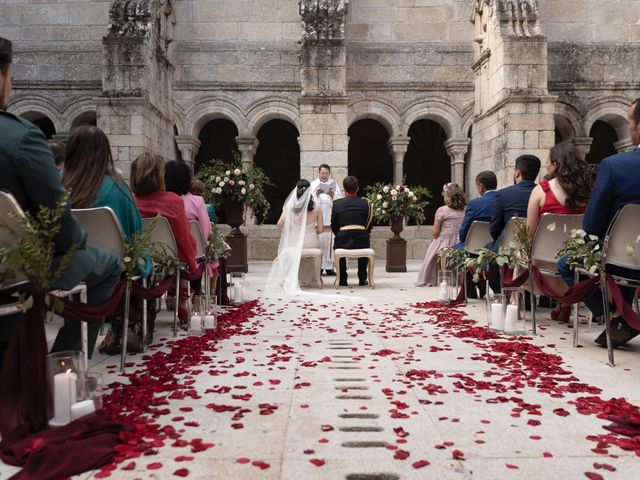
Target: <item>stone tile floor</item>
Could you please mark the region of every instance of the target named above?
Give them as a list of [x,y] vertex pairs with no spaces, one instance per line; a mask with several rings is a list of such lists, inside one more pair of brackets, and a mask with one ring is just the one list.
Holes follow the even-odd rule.
[[[606,422],[593,415],[580,415],[569,401],[588,394],[568,394],[558,399],[525,384],[501,393],[459,381],[492,381],[509,375],[509,370],[487,361],[489,340],[460,337],[458,327],[436,321],[434,315],[409,305],[435,299],[436,289],[412,287],[420,264],[410,260],[408,273],[385,273],[382,261],[377,265],[376,288],[357,287],[337,289],[327,284],[322,292],[363,298],[362,305],[346,301],[324,305],[263,301],[264,312],[252,320],[253,331],[221,341],[200,374],[191,374],[199,399],[168,400],[169,413],[157,421],[184,430],[183,439],[200,438],[216,446],[199,453],[167,445],[158,449],[157,455],[136,458],[133,470],[116,469],[110,476],[117,479],[176,478],[175,469],[188,468],[188,479],[337,479],[362,480],[421,479],[586,478],[585,471],[620,479],[640,478],[640,463],[635,454],[611,445],[603,455],[591,451],[597,445],[585,437],[606,434]],[[592,342],[602,328],[581,329],[581,348],[571,347],[572,330],[548,318],[546,309],[539,315],[540,331],[529,343],[543,347],[544,353],[560,355],[566,368],[580,381],[601,388],[601,398],[622,397],[640,406],[640,341],[632,342],[627,349],[616,351],[616,368],[606,366],[606,352]],[[268,272],[269,263],[252,263],[247,278],[248,298],[258,298]],[[106,382],[126,380],[113,367],[119,359],[98,354],[91,361],[91,370],[104,373]],[[170,315],[165,309],[159,317],[156,327],[157,346],[149,352],[171,350]],[[235,427],[230,412],[216,413],[205,406],[211,402],[240,406],[249,410]],[[480,326],[486,323],[484,302],[474,300],[461,309]],[[508,399],[518,397],[541,414],[529,415],[511,401],[491,401],[500,395]],[[277,407],[270,416],[257,414],[265,402]],[[0,464],[0,479],[8,478],[16,469]],[[220,386],[230,387],[230,392],[204,393]],[[46,326],[51,341],[59,323]],[[195,457],[191,462],[176,462],[181,454]],[[142,355],[131,355],[134,366],[143,363]],[[422,381],[411,374],[411,370],[424,371]],[[162,468],[150,471],[149,464],[162,462]],[[615,471],[603,470],[598,463],[613,466]],[[226,370],[213,377],[207,369]],[[93,472],[76,478],[97,478]],[[529,425],[531,418],[542,422],[537,426]],[[570,414],[553,414],[558,408]],[[193,407],[187,414],[180,407]]]

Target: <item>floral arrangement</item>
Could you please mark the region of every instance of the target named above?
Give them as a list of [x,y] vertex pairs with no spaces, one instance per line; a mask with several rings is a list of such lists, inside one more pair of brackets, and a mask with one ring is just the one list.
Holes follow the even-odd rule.
[[155,248],[155,243],[151,241],[151,235],[156,226],[158,217],[156,217],[150,222],[145,224],[142,232],[136,233],[125,239],[124,250],[124,255],[121,261],[122,269],[128,279],[137,275],[140,268],[144,268],[146,263],[146,259],[150,257]]
[[438,252],[438,257],[443,270],[448,269],[455,269],[463,267],[468,258],[468,252],[463,249],[458,249],[454,247],[445,247]]
[[231,252],[231,248],[227,242],[228,235],[219,231],[217,227],[214,226],[208,239],[205,254],[207,262],[217,261],[220,257],[226,257]]
[[414,219],[418,224],[425,220],[424,209],[431,195],[427,188],[419,186],[410,187],[406,185],[397,185],[380,183],[376,183],[366,188],[365,192],[373,208],[373,216],[378,220],[387,220],[394,216],[406,217],[409,220]]
[[201,168],[196,175],[205,184],[205,200],[215,205],[220,205],[226,202],[234,201],[241,202],[253,209],[259,219],[264,218],[269,210],[270,205],[264,194],[264,188],[272,183],[262,169],[254,166],[249,172],[242,169],[239,153],[234,151],[234,159],[230,164],[218,159],[212,160]]
[[556,255],[556,259],[566,256],[568,257],[568,264],[571,268],[576,269],[584,270],[593,275],[598,274],[600,270],[601,263],[604,257],[600,240],[597,235],[590,235],[581,229],[572,229],[569,235],[569,239],[565,240]]

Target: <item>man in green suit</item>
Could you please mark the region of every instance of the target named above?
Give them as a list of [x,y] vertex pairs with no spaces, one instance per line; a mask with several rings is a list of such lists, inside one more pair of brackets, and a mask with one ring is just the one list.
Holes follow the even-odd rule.
[[[0,173],[0,189],[12,194],[25,211],[36,212],[41,204],[52,208],[64,192],[52,153],[40,129],[28,121],[6,112],[11,86],[13,68],[12,63],[11,42],[0,37]],[[98,305],[109,299],[120,277],[119,259],[113,254],[86,244],[86,232],[80,228],[78,221],[68,205],[62,219],[62,228],[55,240],[56,254],[62,256],[73,244],[78,247],[63,275],[53,281],[52,286],[57,289],[69,289],[81,282],[87,283],[88,303]],[[65,320],[64,326],[60,329],[51,351],[80,350],[80,325],[77,321]],[[0,323],[0,363],[13,329],[18,319],[4,319]],[[89,354],[93,350],[99,330],[99,322],[90,322],[89,327]]]

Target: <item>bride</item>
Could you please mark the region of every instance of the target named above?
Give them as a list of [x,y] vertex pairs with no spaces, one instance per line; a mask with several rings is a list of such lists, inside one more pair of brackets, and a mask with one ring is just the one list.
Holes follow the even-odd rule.
[[[265,290],[265,295],[297,295],[301,293],[300,286],[321,286],[313,284],[316,277],[314,269],[321,268],[311,257],[301,265],[301,258],[302,250],[308,248],[321,248],[318,235],[324,228],[321,210],[315,208],[309,181],[300,179],[285,201],[282,214],[276,225],[282,230],[277,256],[272,265]],[[305,262],[310,259],[310,263]]]

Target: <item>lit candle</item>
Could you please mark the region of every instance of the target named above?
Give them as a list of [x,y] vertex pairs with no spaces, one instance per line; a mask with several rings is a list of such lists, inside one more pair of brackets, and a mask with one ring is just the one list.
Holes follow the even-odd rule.
[[70,421],[70,410],[71,404],[75,402],[76,396],[76,374],[69,369],[65,372],[54,375],[54,418],[51,422],[56,425],[67,425]]
[[503,318],[502,317],[502,305],[498,303],[492,303],[491,308],[491,327],[497,330],[501,330],[503,326],[502,323]]
[[445,281],[440,282],[438,297],[439,301],[449,301],[448,286],[447,282]]
[[509,304],[507,307],[505,319],[505,324],[504,329],[508,332],[512,332],[516,330],[516,326],[518,314],[518,306]]
[[91,414],[95,412],[95,405],[93,400],[85,400],[72,404],[70,410],[70,418],[72,421],[85,416]]
[[212,330],[216,328],[216,319],[215,315],[211,314],[208,314],[204,316],[204,328],[208,330]]
[[190,330],[201,330],[202,326],[201,317],[200,317],[196,315],[190,317]]
[[234,302],[237,303],[242,303],[243,299],[242,298],[242,288],[241,284],[237,283],[234,286]]

